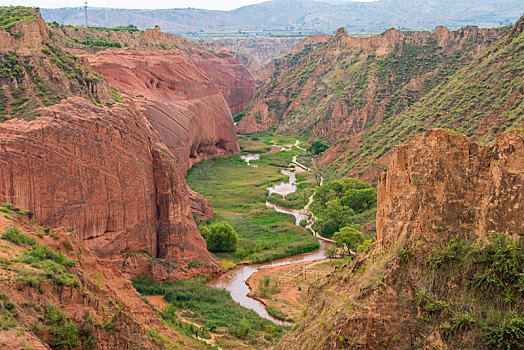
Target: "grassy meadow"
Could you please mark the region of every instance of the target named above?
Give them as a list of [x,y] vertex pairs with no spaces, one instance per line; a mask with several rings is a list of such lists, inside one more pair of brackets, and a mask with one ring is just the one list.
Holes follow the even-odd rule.
[[[318,241],[302,228],[295,225],[292,215],[278,213],[264,204],[268,197],[266,188],[280,181],[287,181],[287,177],[281,174],[280,170],[287,167],[294,156],[302,152],[296,148],[288,151],[261,155],[260,160],[252,161],[258,167],[250,167],[237,155],[205,161],[195,165],[188,173],[187,182],[192,189],[205,196],[213,206],[214,218],[202,224],[209,226],[224,221],[230,223],[239,235],[238,250],[234,253],[222,253],[216,255],[223,260],[246,261],[258,263],[311,251],[318,249]],[[295,143],[296,138],[285,136],[259,135],[261,136],[243,137],[239,140],[243,154],[254,153],[263,153],[269,151],[272,144],[288,145]],[[308,182],[310,178],[301,175],[298,179]],[[303,187],[308,185],[298,184]]]

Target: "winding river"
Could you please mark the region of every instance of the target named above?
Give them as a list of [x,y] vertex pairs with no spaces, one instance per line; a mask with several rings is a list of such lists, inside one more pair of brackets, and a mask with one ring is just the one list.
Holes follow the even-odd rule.
[[[323,259],[327,257],[327,244],[324,240],[319,240],[320,246],[319,250],[313,252],[276,260],[262,264],[256,264],[242,265],[215,278],[208,282],[208,285],[217,288],[223,289],[229,292],[234,300],[244,307],[254,310],[262,317],[282,326],[291,326],[292,323],[279,320],[273,317],[268,313],[264,304],[258,300],[248,296],[251,290],[246,282],[251,275],[260,270],[272,267],[287,265],[318,260]],[[294,171],[282,169],[281,172],[285,175],[289,177],[289,181],[279,183],[267,189],[269,193],[275,193],[285,196],[296,191],[296,175]],[[295,225],[299,225],[300,221],[307,219],[306,208],[300,210],[283,208],[266,201],[266,205],[274,209],[278,212],[295,216]],[[248,166],[253,166],[250,161],[260,158],[251,157],[255,155],[242,156]],[[298,141],[294,146],[301,149],[298,145]],[[312,195],[307,207],[312,200]],[[292,160],[296,163],[296,157]]]

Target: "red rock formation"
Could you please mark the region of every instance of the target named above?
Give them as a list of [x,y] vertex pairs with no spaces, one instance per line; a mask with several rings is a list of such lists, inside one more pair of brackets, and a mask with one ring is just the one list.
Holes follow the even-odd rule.
[[524,135],[516,130],[500,136],[495,145],[487,147],[480,146],[462,135],[452,135],[441,128],[429,131],[419,139],[397,148],[393,151],[387,172],[383,173],[378,185],[377,231],[376,236],[377,243],[385,247],[395,244],[401,232],[409,232],[416,236],[424,235],[438,227],[445,226],[464,235],[473,234],[482,239],[490,232],[520,233],[524,232],[524,146]]
[[[463,135],[452,135],[443,129],[429,130],[421,137],[394,149],[388,170],[382,175],[378,185],[377,232],[369,252],[357,256],[345,267],[309,291],[309,302],[303,318],[279,345],[279,349],[346,349],[349,342],[355,349],[377,349],[385,344],[396,349],[466,348],[477,349],[491,348],[484,344],[478,330],[472,329],[444,337],[440,334],[441,325],[452,316],[441,313],[425,319],[415,296],[422,288],[435,298],[461,310],[492,307],[485,303],[486,295],[478,291],[482,303],[470,298],[466,303],[461,299],[475,294],[468,284],[474,273],[461,271],[469,265],[475,267],[477,263],[462,263],[451,255],[442,257],[450,263],[436,268],[435,277],[428,270],[429,258],[438,249],[444,252],[449,243],[471,241],[476,248],[485,245],[489,233],[502,233],[516,239],[524,233],[524,134],[516,130],[501,135],[493,146],[480,146]],[[407,252],[407,258],[401,259],[401,252]]]
[[[110,260],[130,276],[153,269],[150,265],[151,258],[164,258],[174,263],[177,267],[170,266],[168,270],[159,265],[154,266],[154,278],[161,279],[185,277],[199,272],[216,270],[217,263],[207,251],[205,242],[198,232],[191,213],[190,192],[184,180],[182,170],[175,158],[160,141],[143,114],[132,104],[110,108],[100,108],[81,98],[72,98],[58,105],[41,109],[42,116],[30,123],[18,120],[10,120],[0,125],[0,202],[10,202],[34,212],[37,220],[47,227],[71,226],[79,238],[102,259]],[[186,272],[185,267],[192,261],[202,262],[199,268]],[[130,252],[139,256],[132,265],[126,259]]]
[[196,51],[191,57],[194,64],[208,75],[220,88],[233,114],[239,113],[250,103],[256,85],[252,76],[245,66],[232,56],[225,53],[214,55],[206,51]]
[[147,117],[154,129],[158,131],[163,141],[176,157],[181,168],[186,171],[196,162],[204,158],[210,158],[239,151],[230,111],[221,91],[211,78],[193,64],[185,52],[178,51],[105,51],[87,57],[93,67],[107,79],[109,83],[135,99],[139,105],[145,109]]

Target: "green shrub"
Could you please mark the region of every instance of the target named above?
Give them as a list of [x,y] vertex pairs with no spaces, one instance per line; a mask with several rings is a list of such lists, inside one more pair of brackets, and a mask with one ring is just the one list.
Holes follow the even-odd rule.
[[511,313],[497,323],[492,324],[488,323],[483,323],[481,333],[486,344],[498,348],[503,348],[508,350],[517,349],[521,349],[524,342],[524,316]]
[[66,314],[63,312],[57,309],[55,305],[51,304],[48,304],[44,305],[44,312],[45,310],[44,318],[47,324],[52,325],[56,325],[64,323],[66,319]]
[[247,337],[251,331],[251,328],[248,321],[244,318],[242,318],[239,324],[239,326],[236,332],[236,335],[243,338]]
[[49,345],[61,349],[69,349],[77,347],[79,342],[78,335],[78,327],[73,321],[69,321],[61,324],[57,326],[51,327],[51,336],[48,341]]
[[401,262],[405,263],[409,262],[410,258],[411,258],[412,254],[411,250],[409,248],[405,248],[405,249],[400,250],[397,255],[399,258]]
[[17,324],[18,312],[14,304],[9,300],[9,296],[5,293],[1,292],[0,295],[0,328],[3,330],[7,330],[16,326]]
[[212,226],[210,232],[205,237],[207,244],[208,250],[212,252],[233,252],[236,250],[238,242],[238,236],[236,232],[229,223],[220,223]]
[[314,140],[308,150],[314,154],[318,154],[317,155],[325,151],[330,147],[328,143],[322,140]]
[[422,309],[425,314],[431,315],[440,314],[444,315],[450,312],[450,305],[447,301],[437,299],[434,295],[427,291],[422,289],[417,291],[415,300]]
[[29,245],[33,247],[37,245],[36,243],[36,239],[34,237],[30,237],[26,235],[21,233],[17,226],[13,226],[10,228],[2,234],[1,238],[5,240],[9,241],[17,245]]
[[445,336],[449,337],[459,332],[465,331],[474,326],[476,322],[474,317],[471,313],[467,312],[455,312],[450,322],[446,322],[441,325],[440,328],[442,332]]

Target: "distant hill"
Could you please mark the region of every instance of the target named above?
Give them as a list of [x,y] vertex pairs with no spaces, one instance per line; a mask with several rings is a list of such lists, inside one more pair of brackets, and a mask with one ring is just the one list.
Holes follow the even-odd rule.
[[[366,32],[376,33],[392,27],[399,29],[432,30],[439,24],[454,29],[472,24],[484,27],[493,27],[513,23],[522,15],[522,0],[495,1],[491,0],[381,0],[374,2],[361,2],[331,3],[307,0],[273,0],[228,11],[219,11],[192,9],[140,10],[97,8],[88,8],[88,25],[110,27],[133,24],[142,29],[160,25],[164,31],[182,34],[191,34],[205,36],[210,33],[219,34],[245,32],[256,33],[260,35],[274,35],[303,34],[332,32],[337,28],[343,26],[351,33]],[[42,9],[41,13],[46,21],[51,22],[55,21],[61,24],[81,25],[85,24],[83,8],[62,8],[60,9]]]

